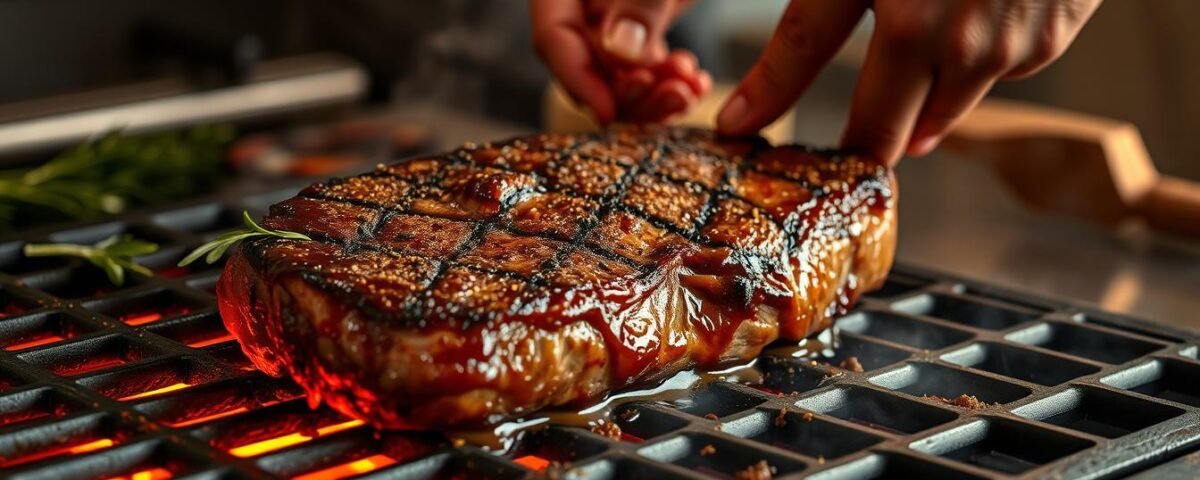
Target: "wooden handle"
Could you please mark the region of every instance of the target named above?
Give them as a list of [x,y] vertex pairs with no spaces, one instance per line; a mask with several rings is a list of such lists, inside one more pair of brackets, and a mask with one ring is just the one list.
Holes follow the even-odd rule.
[[1169,232],[1200,238],[1200,185],[1186,180],[1159,175],[1136,127],[1127,122],[1011,101],[987,100],[971,113],[946,139],[945,146],[971,157],[989,160],[1001,178],[1024,200],[1036,206],[1104,223],[1115,223],[1132,216],[1144,217],[1153,227]]
[[1179,235],[1200,238],[1200,184],[1174,177],[1161,177],[1159,181],[1140,202],[1137,208],[1138,212],[1154,228]]

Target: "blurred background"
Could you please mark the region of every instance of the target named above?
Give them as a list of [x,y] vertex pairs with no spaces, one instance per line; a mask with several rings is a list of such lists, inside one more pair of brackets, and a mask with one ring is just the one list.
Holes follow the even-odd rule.
[[[31,168],[86,139],[120,127],[125,133],[158,132],[204,124],[233,125],[239,133],[229,156],[234,178],[305,179],[365,168],[377,162],[545,128],[542,104],[550,78],[530,47],[526,1],[454,0],[435,2],[379,0],[206,1],[162,0],[0,0],[0,54],[7,72],[0,76],[0,166],[11,169]],[[1066,296],[1178,324],[1200,326],[1193,292],[1200,281],[1196,240],[1150,233],[1136,225],[1101,225],[1028,207],[984,163],[939,151],[930,158],[901,163],[901,260],[1010,286]],[[1200,37],[1192,26],[1200,4],[1191,0],[1109,0],[1100,9],[1066,56],[1032,79],[1000,85],[992,95],[1129,121],[1138,127],[1160,172],[1200,181],[1200,88]],[[670,34],[674,47],[693,49],[719,82],[735,82],[756,57],[786,3],[782,1],[728,2],[700,1]],[[800,142],[829,146],[837,140],[872,24],[869,18],[797,106],[786,136]],[[15,234],[27,225],[16,215]]]

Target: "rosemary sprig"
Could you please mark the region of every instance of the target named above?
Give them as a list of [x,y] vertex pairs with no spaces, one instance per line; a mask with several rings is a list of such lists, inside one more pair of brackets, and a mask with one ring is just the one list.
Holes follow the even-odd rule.
[[124,284],[126,270],[148,277],[154,275],[149,269],[134,262],[133,257],[149,254],[158,250],[158,244],[136,239],[130,235],[114,235],[90,246],[67,243],[33,244],[25,244],[23,254],[28,257],[71,256],[82,258],[103,270],[114,287]]
[[232,246],[245,239],[268,236],[287,239],[306,240],[312,240],[308,236],[300,233],[266,229],[257,224],[250,216],[248,212],[244,211],[243,216],[244,228],[223,234],[209,242],[202,245],[197,248],[179,262],[180,267],[186,266],[203,257],[207,263],[212,264],[219,260]]

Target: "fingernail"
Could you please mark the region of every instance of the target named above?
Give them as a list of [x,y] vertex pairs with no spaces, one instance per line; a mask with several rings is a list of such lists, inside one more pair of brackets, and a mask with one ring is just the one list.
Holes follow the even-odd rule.
[[718,115],[717,124],[718,130],[725,132],[732,132],[741,124],[748,109],[748,102],[743,94],[739,93],[727,102],[725,106]]
[[630,60],[640,60],[645,45],[647,33],[645,26],[638,22],[630,19],[620,19],[614,23],[606,33],[604,41],[604,48],[611,53]]
[[936,136],[930,136],[920,139],[913,143],[908,152],[910,156],[920,157],[928,154],[936,148],[940,139]]

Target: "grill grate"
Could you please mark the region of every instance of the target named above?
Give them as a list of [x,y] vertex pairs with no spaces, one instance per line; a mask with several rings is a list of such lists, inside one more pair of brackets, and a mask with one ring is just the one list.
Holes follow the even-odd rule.
[[[762,462],[779,476],[808,476],[820,479],[860,479],[890,475],[932,478],[989,478],[1007,475],[1072,478],[1131,473],[1195,450],[1200,441],[1200,338],[1195,334],[899,265],[884,289],[870,294],[839,323],[841,347],[831,356],[817,360],[789,356],[794,349],[776,347],[757,361],[760,384],[708,383],[671,402],[634,401],[617,406],[608,419],[620,427],[618,440],[581,428],[558,426],[527,432],[509,453],[500,455],[421,432],[377,432],[327,409],[310,410],[297,386],[255,372],[217,316],[213,291],[219,268],[178,269],[172,266],[187,250],[235,225],[236,211],[263,213],[268,205],[296,193],[292,188],[227,199],[216,198],[96,224],[34,232],[0,242],[0,470],[9,478],[270,478],[300,476],[307,480],[346,478],[534,477],[553,472],[590,478],[685,478],[735,475]],[[24,241],[93,242],[120,231],[159,241],[164,250],[140,260],[159,274],[112,289],[95,270],[75,260],[21,258]],[[974,395],[986,408],[975,410],[949,405],[962,394]],[[863,371],[844,370],[856,362]]]

